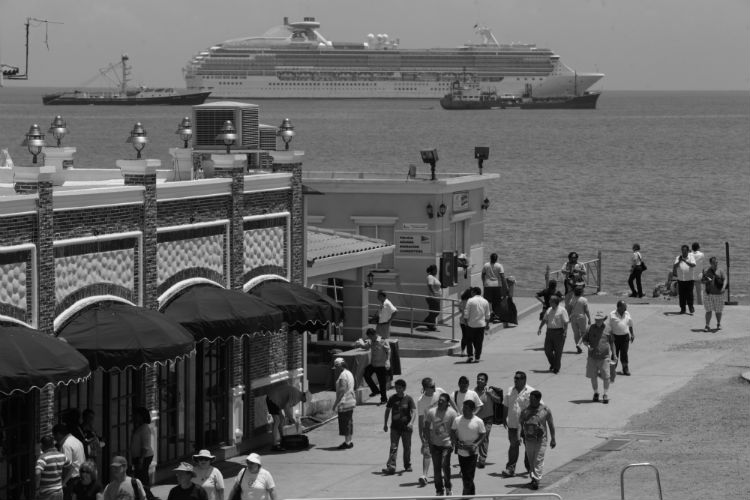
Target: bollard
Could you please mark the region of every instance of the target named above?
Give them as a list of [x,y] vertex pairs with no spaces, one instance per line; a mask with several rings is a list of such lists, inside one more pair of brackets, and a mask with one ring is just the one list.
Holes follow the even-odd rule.
[[731,285],[730,274],[730,259],[729,246],[729,242],[725,242],[726,267],[726,271],[727,287],[726,289],[727,293],[727,298],[724,305],[738,305],[738,301],[731,301],[731,294],[730,289]]

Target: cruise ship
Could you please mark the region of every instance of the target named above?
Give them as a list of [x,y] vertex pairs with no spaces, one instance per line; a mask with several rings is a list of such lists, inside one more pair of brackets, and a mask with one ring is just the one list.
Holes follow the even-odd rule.
[[188,91],[212,91],[211,97],[224,99],[305,98],[337,99],[342,98],[440,98],[450,91],[452,83],[457,80],[471,81],[494,89],[500,94],[540,97],[557,97],[581,95],[605,75],[598,73],[577,73],[563,63],[558,55],[547,49],[524,43],[500,44],[489,29],[483,26],[474,26],[480,40],[453,48],[407,49],[399,47],[399,39],[392,39],[386,34],[369,34],[364,42],[331,42],[319,32],[320,23],[310,16],[299,22],[290,22],[285,17],[282,25],[274,27],[261,36],[230,39],[197,54],[189,62],[183,70]]

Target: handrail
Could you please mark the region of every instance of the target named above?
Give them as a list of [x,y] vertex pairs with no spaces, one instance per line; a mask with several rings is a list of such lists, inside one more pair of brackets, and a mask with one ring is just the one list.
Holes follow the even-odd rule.
[[663,499],[662,490],[659,471],[657,467],[650,463],[638,463],[630,464],[624,467],[621,471],[620,477],[621,495],[621,500],[625,500],[625,491],[624,476],[626,471],[631,468],[638,467],[647,467],[652,468],[655,472],[657,484],[658,488],[659,498],[661,500]]
[[[548,492],[540,493],[507,494],[498,494],[480,495],[474,494],[469,496],[459,495],[454,495],[449,497],[443,496],[410,496],[388,497],[355,497],[351,496],[343,497],[308,498],[304,500],[442,500],[446,498],[454,498],[492,499],[513,499],[517,500],[520,498],[528,499],[526,498],[551,498],[561,500],[563,499],[559,494]],[[301,499],[286,499],[289,500],[303,500]]]

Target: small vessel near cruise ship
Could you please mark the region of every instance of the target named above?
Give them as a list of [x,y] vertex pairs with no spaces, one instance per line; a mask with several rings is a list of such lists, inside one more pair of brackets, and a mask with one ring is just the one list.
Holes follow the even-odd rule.
[[457,80],[452,83],[451,91],[440,99],[441,108],[448,110],[503,109],[510,107],[516,107],[520,105],[521,99],[515,96],[504,94],[500,96],[494,88],[484,90],[479,85],[474,82],[462,82]]
[[536,98],[574,95],[576,85],[583,92],[605,76],[600,73],[577,73],[563,63],[558,55],[548,49],[522,43],[500,44],[487,27],[474,26],[482,41],[449,48],[407,49],[400,47],[400,39],[393,39],[386,34],[369,34],[366,42],[331,42],[319,32],[320,23],[310,16],[299,22],[289,22],[286,17],[282,25],[274,27],[262,35],[231,39],[217,44],[193,56],[183,70],[187,89],[191,91],[212,91],[211,97],[224,99],[301,98],[422,98],[439,99],[449,92],[458,75],[462,75],[484,87],[494,87],[499,94],[522,95],[529,84]]
[[[130,68],[128,64],[129,57],[124,53],[119,63],[110,64],[107,68],[100,70],[101,75],[106,76],[111,72],[115,74],[119,86],[114,90],[101,92],[76,90],[67,92],[60,92],[44,95],[42,99],[44,105],[191,105],[202,104],[211,93],[210,91],[194,92],[181,91],[171,88],[150,88],[146,87],[128,88]],[[115,68],[121,70],[121,76],[114,73]]]

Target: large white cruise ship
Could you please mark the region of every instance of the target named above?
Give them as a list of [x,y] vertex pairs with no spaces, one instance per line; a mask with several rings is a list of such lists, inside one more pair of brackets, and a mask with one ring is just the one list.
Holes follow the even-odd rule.
[[560,57],[548,49],[539,48],[532,44],[500,44],[487,27],[474,26],[482,41],[453,48],[405,49],[399,47],[399,42],[384,34],[368,35],[366,42],[342,43],[328,41],[319,33],[320,24],[312,18],[290,23],[286,17],[283,23],[260,36],[227,40],[195,55],[183,70],[188,91],[212,91],[211,98],[326,98],[439,98],[450,91],[451,83],[458,79],[476,82],[499,93],[519,96],[550,97],[581,95],[605,75],[598,73],[577,73],[561,62]]

